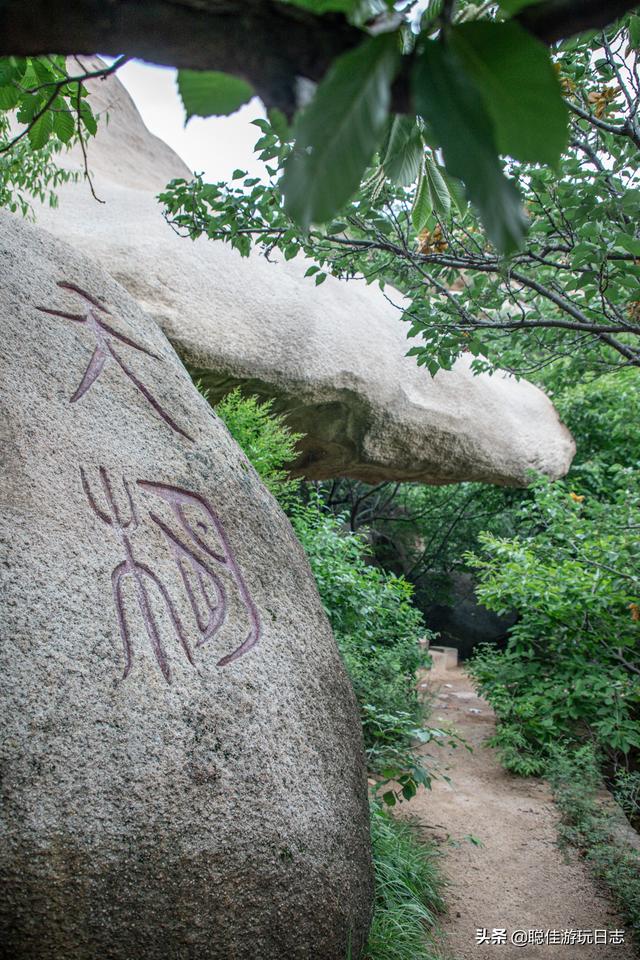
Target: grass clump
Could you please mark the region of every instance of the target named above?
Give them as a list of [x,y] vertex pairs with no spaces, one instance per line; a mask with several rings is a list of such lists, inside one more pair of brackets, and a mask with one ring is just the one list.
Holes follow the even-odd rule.
[[435,939],[437,916],[445,909],[441,894],[443,884],[437,861],[437,852],[434,846],[416,837],[415,830],[410,823],[398,820],[377,803],[371,805],[372,842],[376,882],[375,910],[364,960],[435,960],[439,956]]
[[595,874],[607,886],[624,921],[633,932],[636,943],[640,947],[640,852],[629,846],[617,835],[615,819],[610,811],[598,801],[597,795],[602,783],[598,762],[591,744],[573,751],[558,750],[548,768],[548,776],[562,817],[559,832],[561,845],[570,845],[576,848],[589,864]]

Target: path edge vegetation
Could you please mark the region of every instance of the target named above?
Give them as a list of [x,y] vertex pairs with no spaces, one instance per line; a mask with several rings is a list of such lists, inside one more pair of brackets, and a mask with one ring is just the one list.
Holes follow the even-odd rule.
[[[273,401],[264,402],[235,390],[213,407],[264,482],[288,514],[307,556],[360,707],[370,779],[370,818],[375,881],[375,901],[369,940],[362,960],[437,960],[440,956],[437,916],[444,911],[444,883],[439,867],[439,854],[434,844],[421,838],[409,817],[396,818],[390,809],[412,797],[420,786],[427,788],[437,771],[415,755],[416,744],[443,740],[447,732],[424,725],[425,708],[416,691],[416,671],[429,662],[418,641],[428,633],[418,610],[411,603],[412,588],[403,578],[393,576],[367,563],[366,543],[335,516],[299,481],[289,479],[285,468],[294,458],[297,435],[290,431],[283,416],[273,412]],[[196,386],[207,400],[208,390],[196,379]]]

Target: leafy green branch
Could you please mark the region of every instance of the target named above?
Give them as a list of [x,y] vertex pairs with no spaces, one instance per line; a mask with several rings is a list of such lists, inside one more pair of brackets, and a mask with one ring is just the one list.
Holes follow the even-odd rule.
[[[87,165],[86,137],[96,135],[97,121],[88,102],[88,92],[84,84],[87,80],[105,77],[114,72],[125,62],[123,56],[109,66],[69,74],[64,56],[47,56],[40,58],[9,57],[0,60],[0,180],[6,185],[3,193],[5,206],[16,203],[11,184],[42,198],[46,180],[54,186],[72,176],[55,168],[51,162],[53,155],[63,147],[79,143],[84,160],[84,176],[97,200]],[[11,135],[9,117],[13,112],[19,129]],[[19,204],[25,213],[29,207],[21,193]]]

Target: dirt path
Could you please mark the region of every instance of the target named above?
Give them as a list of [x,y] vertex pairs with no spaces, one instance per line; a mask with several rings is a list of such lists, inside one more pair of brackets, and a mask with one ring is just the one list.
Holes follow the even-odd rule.
[[[547,786],[537,779],[511,777],[499,765],[494,751],[481,745],[495,725],[489,704],[475,696],[471,682],[460,668],[429,675],[429,685],[439,691],[430,720],[456,729],[474,749],[473,754],[461,748],[439,751],[441,770],[451,778],[451,785],[438,779],[431,792],[421,791],[406,810],[424,825],[426,835],[436,839],[445,853],[444,870],[450,884],[446,897],[449,912],[443,924],[446,937],[446,955],[457,960],[511,960],[557,960],[629,960],[637,956],[631,944],[513,944],[508,941],[514,931],[570,931],[619,930],[624,926],[584,865],[575,855],[568,859],[556,846],[557,811]],[[495,930],[506,930],[507,943],[476,943],[476,930],[486,928],[489,938]],[[478,838],[483,847],[475,846],[467,837]]]

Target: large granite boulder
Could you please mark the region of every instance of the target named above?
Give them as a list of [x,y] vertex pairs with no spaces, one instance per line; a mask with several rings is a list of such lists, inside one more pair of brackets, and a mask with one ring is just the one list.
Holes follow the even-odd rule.
[[191,381],[164,335],[124,289],[90,259],[41,230],[4,213],[0,218],[2,505],[3,633],[0,653],[3,801],[0,852],[0,955],[22,960],[344,960],[350,942],[355,957],[366,936],[372,894],[365,770],[357,707],[304,555],[285,516]]
[[305,434],[295,472],[313,480],[344,475],[371,482],[390,479],[444,483],[469,479],[511,484],[525,483],[529,468],[556,478],[567,472],[575,444],[546,396],[532,385],[503,375],[473,376],[468,358],[462,358],[451,372],[440,372],[434,379],[407,354],[406,323],[378,289],[358,281],[347,283],[330,277],[319,287],[303,276],[308,264],[301,258],[275,264],[258,255],[245,259],[226,246],[203,239],[193,243],[177,236],[164,220],[155,195],[172,176],[190,176],[181,160],[146,130],[129,96],[113,76],[91,88],[96,111],[109,110],[109,120],[89,147],[89,161],[103,206],[95,202],[84,184],[63,188],[59,210],[43,209],[39,217],[47,227],[83,250],[91,252],[158,322],[181,356],[200,371],[215,400],[237,385],[254,394],[276,399],[276,409],[287,413],[292,428]]
[[[437,575],[437,583],[441,593],[438,602],[432,602],[422,608],[427,626],[440,635],[438,642],[458,649],[460,659],[467,659],[480,644],[492,643],[502,647],[506,644],[510,629],[517,621],[517,615],[513,613],[497,614],[479,603],[475,593],[475,582],[471,573],[453,572],[448,575]],[[430,578],[428,574],[416,584],[416,600],[419,605],[424,587],[430,587],[429,593],[433,596],[433,584],[429,584]]]

